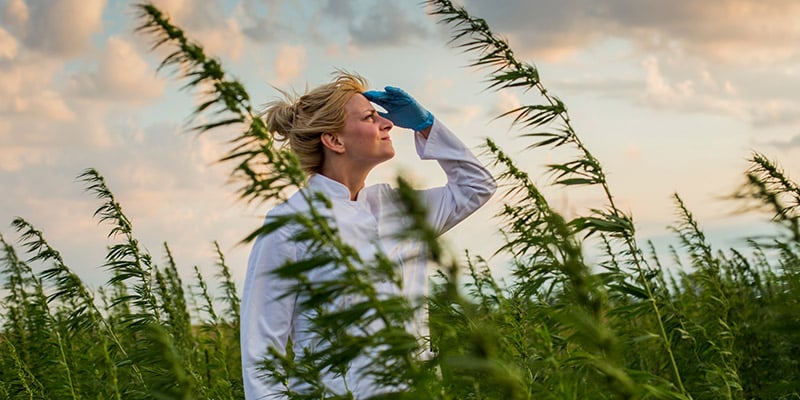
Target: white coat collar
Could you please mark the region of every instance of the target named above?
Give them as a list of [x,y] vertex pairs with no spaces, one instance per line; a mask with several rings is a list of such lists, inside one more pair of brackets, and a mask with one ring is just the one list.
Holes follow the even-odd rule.
[[309,178],[307,187],[312,191],[317,192],[321,192],[331,199],[350,200],[350,191],[346,186],[339,182],[320,174],[314,174]]

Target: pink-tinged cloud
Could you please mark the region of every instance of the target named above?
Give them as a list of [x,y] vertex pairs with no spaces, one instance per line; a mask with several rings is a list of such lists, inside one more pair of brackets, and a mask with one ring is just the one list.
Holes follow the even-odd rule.
[[75,115],[61,94],[50,87],[52,78],[61,68],[61,63],[50,58],[37,55],[26,54],[18,57],[11,63],[0,65],[0,114],[3,118],[19,120],[27,119],[46,120],[62,122],[73,120]]
[[31,96],[23,97],[18,97],[13,100],[12,107],[12,112],[18,116],[25,115],[32,117],[44,117],[53,122],[62,121],[73,121],[77,115],[68,107],[59,93],[51,90],[44,90]]
[[641,151],[639,147],[635,144],[630,144],[630,145],[626,147],[624,151],[624,155],[626,160],[637,161],[641,158]]
[[6,145],[0,148],[0,171],[9,172],[19,172],[27,165],[31,165],[52,164],[52,159],[48,151],[40,149],[34,147]]
[[796,22],[800,15],[800,3],[793,0],[772,0],[757,2],[749,0],[733,0],[710,2],[687,0],[664,1],[658,0],[568,0],[544,3],[521,0],[510,0],[497,7],[493,2],[477,1],[466,1],[467,9],[474,15],[486,18],[494,31],[508,36],[514,48],[538,59],[545,59],[573,53],[610,38],[619,38],[633,43],[638,49],[648,52],[675,52],[697,58],[745,65],[751,63],[771,63],[798,55],[800,51],[796,45],[800,37],[800,26]]
[[218,57],[228,57],[236,61],[244,52],[244,34],[236,18],[228,15],[224,10],[221,1],[157,0],[152,3],[170,17],[171,22],[183,29],[189,39],[201,43],[207,55]]
[[497,99],[494,104],[491,110],[487,113],[490,118],[494,118],[507,112],[515,109],[521,106],[521,103],[518,97],[514,94],[507,91],[500,91],[497,95]]
[[772,100],[763,103],[751,111],[751,118],[754,124],[766,126],[789,124],[800,125],[800,105],[796,102],[784,100]]
[[30,17],[30,12],[24,0],[7,0],[4,7],[0,13],[4,25],[16,31],[23,31]]
[[154,74],[153,69],[131,43],[119,37],[109,37],[106,41],[105,46],[97,63],[97,70],[75,74],[70,82],[68,92],[83,97],[105,100],[112,100],[136,103],[142,103],[161,96],[166,83],[164,79],[158,77]]
[[17,40],[7,31],[0,26],[0,60],[5,59],[9,60],[14,59],[17,55],[19,46]]
[[287,84],[302,74],[306,67],[306,48],[300,45],[295,46],[289,45],[281,45],[278,49],[276,54],[274,68],[276,84]]
[[89,49],[91,36],[102,29],[102,15],[106,4],[106,0],[62,0],[51,2],[33,2],[29,3],[13,2],[6,8],[4,16],[12,19],[13,34],[24,43],[27,48],[48,56],[62,58],[69,58],[77,56]]
[[676,79],[675,75],[670,76],[663,73],[660,61],[654,57],[650,57],[641,62],[645,77],[644,82],[645,88],[643,98],[644,103],[654,108],[669,109],[692,113],[714,113],[742,119],[756,126],[770,126],[800,124],[800,103],[794,99],[777,97],[768,99],[738,97],[739,88],[728,80],[721,80],[705,69],[693,74],[688,74],[683,78]]
[[645,84],[647,99],[652,103],[658,105],[664,105],[673,104],[682,98],[690,97],[694,95],[693,81],[687,80],[676,83],[668,83],[662,73],[657,58],[650,57],[644,60],[642,64],[645,74]]

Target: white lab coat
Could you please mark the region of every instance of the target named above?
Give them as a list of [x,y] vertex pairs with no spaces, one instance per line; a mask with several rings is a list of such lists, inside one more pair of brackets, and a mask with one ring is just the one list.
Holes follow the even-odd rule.
[[[297,295],[283,296],[293,282],[276,278],[272,271],[290,261],[302,259],[305,252],[302,244],[291,241],[292,228],[288,226],[256,239],[250,256],[243,290],[241,320],[241,348],[246,399],[274,399],[284,387],[267,385],[259,368],[267,354],[266,347],[273,347],[283,354],[289,336],[293,339],[295,354],[302,354],[303,346],[314,346],[313,333],[308,332],[309,321],[297,306]],[[372,185],[361,190],[355,201],[351,201],[349,188],[320,174],[310,177],[304,190],[323,193],[332,201],[332,209],[327,213],[333,220],[343,241],[357,250],[363,260],[368,260],[381,250],[402,269],[402,290],[388,282],[376,282],[376,289],[381,293],[397,293],[400,289],[414,304],[428,293],[428,273],[423,244],[412,240],[398,240],[394,235],[405,225],[394,198],[394,189],[387,184]],[[420,198],[428,209],[428,224],[440,233],[444,233],[484,204],[494,193],[496,185],[491,175],[461,141],[437,119],[427,139],[416,132],[415,142],[418,155],[424,160],[437,160],[448,177],[446,186],[419,191]],[[266,214],[266,221],[275,216],[307,211],[309,206],[298,192]],[[352,376],[347,373],[347,386],[358,400],[378,392],[372,383],[362,377]],[[425,311],[422,307],[408,331],[423,338],[428,334]],[[343,377],[325,377],[325,384],[337,393],[343,394],[345,390]],[[351,299],[340,299],[342,307]]]

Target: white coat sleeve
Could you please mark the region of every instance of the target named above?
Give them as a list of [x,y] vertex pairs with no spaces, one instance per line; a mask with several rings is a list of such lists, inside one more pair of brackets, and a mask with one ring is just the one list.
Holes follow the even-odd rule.
[[428,223],[441,234],[445,232],[467,217],[490,199],[497,187],[495,180],[489,172],[464,144],[461,140],[439,121],[435,120],[427,140],[419,133],[415,134],[416,150],[422,160],[436,160],[447,175],[447,182],[445,186],[420,191],[421,198],[428,208]]
[[279,352],[285,354],[287,341],[292,331],[296,305],[296,295],[283,296],[290,288],[292,281],[280,279],[272,272],[287,262],[296,260],[297,256],[296,244],[291,241],[290,229],[285,226],[269,234],[257,238],[250,255],[243,291],[240,334],[244,387],[246,400],[280,398],[279,393],[285,389],[281,384],[271,384],[264,378],[265,372],[261,368],[269,347],[275,348]]

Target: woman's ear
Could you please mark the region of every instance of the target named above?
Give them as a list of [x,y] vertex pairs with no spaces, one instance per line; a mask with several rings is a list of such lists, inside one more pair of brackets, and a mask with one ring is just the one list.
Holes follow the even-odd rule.
[[327,148],[335,153],[340,154],[344,153],[345,149],[344,145],[337,134],[329,132],[324,132],[321,136],[321,141],[324,147]]

